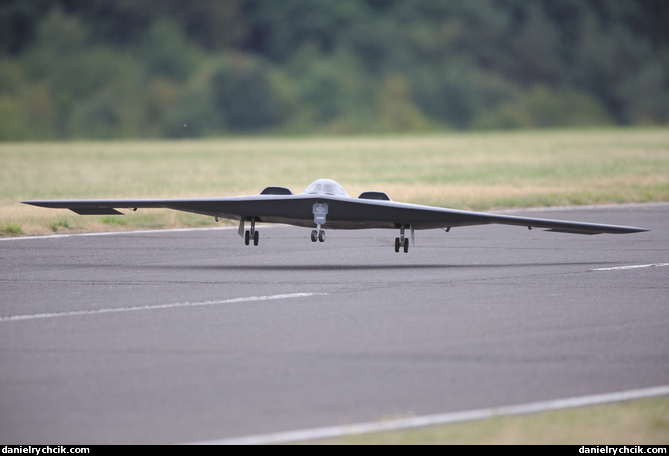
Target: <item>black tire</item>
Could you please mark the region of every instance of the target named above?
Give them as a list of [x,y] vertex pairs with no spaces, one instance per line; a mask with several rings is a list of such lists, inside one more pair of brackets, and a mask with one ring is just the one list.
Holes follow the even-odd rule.
[[323,230],[321,230],[318,236],[318,240],[321,242],[324,242],[325,240],[325,231]]
[[318,233],[316,230],[312,230],[311,235],[311,240],[312,242],[316,242],[317,241]]
[[249,245],[250,241],[250,234],[249,230],[246,230],[245,235],[245,239],[244,237],[245,243],[245,245]]
[[257,246],[259,242],[259,232],[257,231],[255,231],[254,236],[254,246]]
[[395,251],[397,254],[400,250],[400,240],[401,239],[397,238],[395,240]]
[[404,240],[404,253],[408,253],[409,247],[409,240],[408,238]]

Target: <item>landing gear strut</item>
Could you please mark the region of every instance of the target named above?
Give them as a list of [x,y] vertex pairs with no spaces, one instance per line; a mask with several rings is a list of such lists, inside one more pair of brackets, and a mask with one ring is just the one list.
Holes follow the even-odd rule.
[[400,228],[400,237],[395,238],[395,252],[397,253],[399,252],[402,247],[404,251],[404,253],[408,253],[409,247],[409,239],[405,237],[405,227],[403,224]]

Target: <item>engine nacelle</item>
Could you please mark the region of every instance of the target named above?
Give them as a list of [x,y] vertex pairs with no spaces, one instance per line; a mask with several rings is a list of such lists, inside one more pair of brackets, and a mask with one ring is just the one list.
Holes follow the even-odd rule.
[[358,198],[360,199],[381,200],[387,201],[391,201],[391,200],[386,193],[374,191],[368,191],[360,194]]
[[293,192],[289,189],[284,187],[270,186],[272,187],[267,187],[259,194],[264,195],[293,195]]

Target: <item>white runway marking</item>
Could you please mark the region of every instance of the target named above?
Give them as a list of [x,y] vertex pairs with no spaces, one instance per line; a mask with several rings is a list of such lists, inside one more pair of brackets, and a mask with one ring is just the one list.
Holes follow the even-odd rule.
[[458,412],[397,419],[379,422],[353,424],[349,425],[326,427],[233,438],[189,443],[193,445],[258,445],[278,443],[301,442],[310,440],[336,438],[348,435],[406,429],[427,426],[469,421],[508,415],[515,415],[610,403],[651,397],[669,395],[669,385],[605,394],[585,396],[556,400]]
[[635,265],[620,266],[616,267],[600,268],[592,269],[592,271],[606,271],[619,270],[636,269],[640,268],[659,267],[669,266],[669,263],[657,263],[653,264]]
[[159,233],[182,232],[198,231],[217,230],[226,230],[237,229],[237,226],[225,226],[223,227],[188,228],[163,229],[147,230],[113,231],[109,232],[73,233],[69,234],[54,234],[48,235],[26,236],[0,238],[0,241],[35,240],[36,239],[54,239],[74,237],[101,236],[132,234],[152,234]]
[[67,312],[49,313],[26,315],[20,315],[0,317],[0,322],[37,319],[74,316],[89,315],[118,312],[141,311],[174,308],[204,306],[268,300],[286,299],[304,297],[325,295],[328,293],[294,293],[290,294],[283,294],[264,296],[253,296],[210,301],[174,303],[131,307],[107,308],[103,309],[72,311]]

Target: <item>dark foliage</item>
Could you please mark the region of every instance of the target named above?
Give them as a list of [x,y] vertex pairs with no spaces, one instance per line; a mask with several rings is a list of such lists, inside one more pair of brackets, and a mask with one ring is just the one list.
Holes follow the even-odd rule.
[[524,128],[603,125],[666,124],[669,119],[669,7],[665,0],[409,0],[3,0],[0,4],[0,140],[88,137],[97,138],[196,136],[272,132],[375,132],[486,128]]

